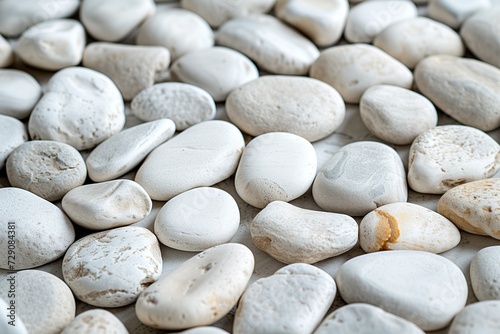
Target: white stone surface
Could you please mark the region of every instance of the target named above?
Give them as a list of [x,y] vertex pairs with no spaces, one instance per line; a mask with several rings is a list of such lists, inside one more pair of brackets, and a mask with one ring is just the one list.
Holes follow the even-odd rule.
[[77,333],[96,334],[100,333],[121,334],[128,334],[129,332],[120,320],[110,312],[102,309],[93,309],[81,313],[74,318],[64,329],[60,334],[73,334]]
[[436,20],[444,23],[452,28],[457,29],[468,17],[481,10],[489,8],[491,5],[491,0],[477,0],[473,1],[467,0],[429,0],[429,3],[427,7],[427,12],[429,17]]
[[500,324],[498,321],[498,315],[500,311],[500,301],[487,301],[483,302],[475,303],[465,307],[461,312],[457,314],[450,327],[449,334],[468,334],[472,333],[493,334],[500,332]]
[[473,258],[470,265],[470,275],[471,283],[474,294],[479,301],[495,300],[500,304],[500,246],[493,246],[489,247],[486,247],[480,250]]
[[7,67],[11,65],[13,63],[15,56],[13,49],[9,42],[1,35],[0,36],[0,68]]
[[[0,332],[6,334],[29,334],[22,320],[16,312],[15,310],[16,306],[15,303],[15,299],[8,299],[8,292],[6,297],[4,295],[5,301],[0,297],[0,308],[6,312],[6,316],[1,318],[0,323]],[[7,286],[8,290],[6,291],[10,291],[10,286],[9,275],[5,278],[8,280],[9,286]]]
[[42,94],[42,90],[40,85],[36,79],[26,72],[14,69],[0,69],[0,82],[9,83],[7,84],[0,85],[0,113],[9,116],[14,117],[21,120],[29,116]]
[[0,171],[5,165],[5,163],[9,155],[18,147],[24,143],[28,140],[28,134],[26,129],[23,123],[16,118],[0,114],[0,143],[2,143],[0,146]]

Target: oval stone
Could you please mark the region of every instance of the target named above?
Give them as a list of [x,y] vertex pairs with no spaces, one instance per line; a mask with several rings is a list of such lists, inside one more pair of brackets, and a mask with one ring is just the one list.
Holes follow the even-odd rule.
[[217,245],[229,242],[237,231],[240,223],[240,213],[237,203],[230,194],[220,189],[207,187],[200,187],[184,192],[168,201],[157,214],[154,226],[154,231],[160,242],[169,247],[185,251],[201,251]]
[[161,329],[182,329],[213,324],[224,316],[234,307],[244,290],[252,274],[254,267],[254,255],[245,245],[232,243],[213,247],[191,258],[173,270],[143,292],[136,303],[135,310],[140,321],[148,326]]
[[470,334],[473,330],[475,333],[488,334],[500,333],[500,324],[498,321],[498,315],[500,311],[500,300],[496,301],[486,301],[472,304],[465,307],[454,319],[451,325],[448,334]]
[[23,123],[16,118],[0,114],[0,143],[2,143],[0,147],[0,171],[5,165],[5,163],[8,157],[16,148],[20,146],[28,140],[28,134],[26,129]]
[[481,249],[473,258],[470,265],[470,275],[472,288],[477,299],[481,301],[490,300],[496,300],[500,302],[500,246],[492,246]]
[[468,289],[466,280],[461,270],[452,262],[444,257],[427,252],[406,250],[386,252],[380,252],[363,255],[353,258],[341,266],[335,277],[341,297],[348,303],[366,303],[374,305],[414,323],[425,331],[432,331],[446,327],[457,313],[464,308],[467,299]]
[[129,332],[121,321],[111,312],[101,309],[93,309],[81,313],[72,320],[64,329],[60,334],[88,333],[86,334],[96,333],[129,334]]
[[331,257],[337,256],[346,252],[355,246],[358,240],[358,225],[354,219],[346,215],[309,210],[303,209],[281,201],[274,201],[269,204],[253,219],[250,228],[253,243],[260,249],[279,261],[287,264],[299,262],[312,264]]
[[12,47],[9,42],[5,40],[5,39],[1,34],[0,37],[0,68],[7,67],[9,67],[14,61],[15,55]]
[[29,73],[14,69],[0,69],[0,82],[8,83],[9,84],[0,85],[0,114],[10,116],[19,119],[23,119],[30,115],[34,107],[39,100],[42,94],[42,90],[40,84]]
[[73,243],[66,253],[62,263],[63,278],[77,298],[88,304],[100,307],[121,307],[132,303],[138,298],[139,294],[159,278],[162,270],[162,260],[159,243],[154,234],[144,227],[126,226],[88,235]]
[[292,76],[263,76],[233,91],[229,96],[226,102],[226,111],[231,121],[246,133],[255,136],[270,132],[289,132],[300,136],[312,142],[326,137],[335,131],[341,124],[345,117],[345,105],[339,93],[332,87],[320,81],[311,78]]

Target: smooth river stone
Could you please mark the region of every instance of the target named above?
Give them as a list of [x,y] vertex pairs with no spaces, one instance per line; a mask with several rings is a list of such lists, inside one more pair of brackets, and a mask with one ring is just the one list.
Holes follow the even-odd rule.
[[142,162],[143,160],[152,150],[172,137],[175,132],[175,125],[170,119],[160,119],[155,121],[140,124],[122,131],[110,137],[100,144],[91,152],[86,161],[89,177],[95,182],[109,181],[118,177],[130,171]]
[[272,73],[288,75],[303,75],[307,74],[311,65],[319,55],[319,51],[313,43],[295,30],[286,25],[276,18],[268,15],[252,15],[244,17],[233,19],[224,24],[218,31],[216,35],[216,43],[225,46],[235,49],[241,52],[257,63],[261,69]]
[[342,299],[348,303],[366,303],[374,305],[414,323],[425,331],[432,331],[446,327],[457,313],[465,306],[468,293],[467,283],[463,273],[453,262],[439,255],[421,251],[399,250],[400,251],[379,252],[358,256],[348,261],[340,267],[335,278]]
[[500,302],[500,246],[493,246],[481,249],[473,258],[470,265],[470,275],[472,288],[477,299],[481,301],[490,300],[496,300]]
[[224,317],[235,305],[245,289],[254,269],[254,255],[245,245],[232,243],[212,247],[188,260],[163,277],[144,291],[138,299],[135,306],[136,314],[140,321],[148,326],[161,329],[181,329],[212,324]]
[[[162,46],[168,49],[173,60],[193,51],[212,47],[214,44],[214,33],[206,21],[196,14],[190,11],[178,8],[166,8],[158,11],[141,26],[136,36],[136,44],[141,45],[153,45]],[[189,30],[189,34],[185,33]]]
[[365,142],[361,141],[346,145],[336,152],[320,171],[315,179],[312,190],[315,202],[326,211],[341,213],[353,216],[364,216],[369,212],[383,205],[398,202],[406,202],[408,194],[404,167],[400,157],[395,150],[384,144],[376,142]]
[[160,72],[166,71],[170,63],[170,54],[167,48],[156,46],[142,46],[118,44],[102,42],[95,42],[86,46],[83,57],[83,65],[87,67],[103,73],[113,80],[119,89],[122,95],[124,100],[129,101],[140,92],[145,89],[154,85],[157,76]]
[[154,14],[156,9],[154,0],[122,0],[118,1],[112,0],[83,0],[80,11],[80,19],[86,29],[95,39],[105,41],[114,42],[122,40],[130,34],[146,20],[150,16]]
[[371,87],[365,91],[360,100],[360,116],[365,126],[374,134],[378,137],[389,143],[399,145],[406,145],[411,144],[416,137],[421,133],[429,129],[436,127],[438,120],[437,112],[433,104],[428,99],[421,95],[410,90],[396,86],[384,85],[377,85]]
[[5,83],[0,86],[0,114],[10,116],[21,120],[29,116],[42,94],[42,90],[40,85],[29,73],[14,69],[0,69],[0,82]]
[[186,9],[196,13],[205,19],[213,28],[217,28],[225,22],[233,18],[238,17],[247,16],[253,14],[260,14],[269,12],[275,4],[276,0],[213,0],[209,1],[201,0],[181,0],[181,6]]
[[62,270],[64,279],[77,298],[90,305],[101,307],[120,307],[133,303],[139,295],[143,291],[159,278],[162,270],[162,260],[159,243],[155,235],[146,228],[133,226],[126,226],[88,235],[73,243],[66,253],[62,263]]
[[482,235],[488,235],[500,240],[500,204],[498,200],[500,196],[500,178],[480,180],[464,184],[447,191],[439,200],[437,206],[438,212],[449,219],[462,230],[470,233]]
[[[29,334],[24,323],[18,314],[13,314],[16,312],[12,308],[16,307],[15,303],[15,299],[8,298],[8,293],[4,297],[5,301],[0,297],[0,309],[5,310],[5,316],[0,319],[0,333],[9,334]],[[6,286],[8,292],[10,291],[10,283],[11,282],[7,281],[9,285]],[[4,277],[8,280],[9,275]],[[13,307],[10,303],[14,303]],[[9,307],[11,308],[9,311]]]
[[436,107],[463,124],[475,127],[484,131],[490,131],[500,127],[500,69],[481,61],[444,55],[437,55],[426,58],[419,63],[415,70],[415,80],[419,90],[434,103]]
[[322,270],[308,264],[299,263],[286,266],[278,270],[274,275],[257,280],[248,287],[240,300],[236,312],[233,327],[233,334],[256,333],[262,334],[283,333],[311,333],[321,321],[331,305],[336,294],[336,284],[332,277]]
[[2,143],[0,146],[0,171],[5,165],[5,163],[8,157],[16,148],[20,146],[28,140],[28,134],[26,129],[23,123],[16,118],[0,114],[0,143]]
[[491,4],[490,0],[477,0],[473,1],[467,0],[429,0],[429,3],[427,7],[427,15],[433,19],[444,23],[454,29],[458,29],[463,22],[469,17],[480,10],[489,8]]
[[224,121],[205,121],[189,128],[170,140],[153,150],[136,173],[135,181],[142,185],[153,200],[166,201],[179,194],[194,188],[204,186],[211,186],[228,178],[235,172],[245,145],[243,136],[236,126]]
[[[58,334],[63,330],[65,326],[73,320],[75,316],[76,308],[75,300],[71,291],[65,283],[55,275],[39,270],[24,270],[10,274],[4,275],[0,281],[0,298],[7,300],[15,300],[16,314],[16,327],[18,326],[17,319],[19,317],[25,325],[28,333]],[[9,288],[13,284],[14,285],[15,295],[14,299],[8,297]],[[7,311],[2,310],[6,315]]]
[[18,41],[17,48],[17,53],[22,60],[27,64],[41,69],[55,71],[66,67],[78,65],[81,62],[86,40],[84,27],[78,21],[67,19],[61,19],[57,20],[46,21],[33,26],[24,32]]
[[60,199],[69,191],[74,188],[82,185],[85,181],[87,174],[87,170],[82,156],[76,149],[69,145],[54,141],[29,141],[19,146],[10,154],[6,164],[7,175],[11,185],[17,187],[27,190],[49,201],[55,201]]
[[[460,34],[468,48],[472,53],[480,59],[499,68],[500,68],[500,29],[499,25],[500,19],[500,6],[482,11],[472,16],[464,22],[460,31]],[[474,2],[467,2],[468,4]]]
[[152,208],[152,202],[147,193],[140,185],[133,181],[129,180],[115,180],[106,182],[90,184],[74,188],[65,195],[62,200],[62,207],[65,212],[73,222],[83,227],[94,230],[103,230],[132,224],[145,218],[150,212]]
[[345,105],[339,93],[332,87],[316,79],[294,76],[263,76],[233,91],[229,96],[226,102],[226,111],[231,121],[243,131],[253,136],[257,136],[269,132],[289,132],[300,136],[312,142],[327,137],[338,128],[345,118]]
[[277,0],[275,8],[276,16],[285,22],[298,29],[311,39],[316,45],[325,47],[336,43],[341,38],[347,18],[350,3],[346,0],[318,0],[314,1],[302,0]]
[[235,177],[235,187],[238,194],[245,202],[258,208],[263,208],[271,202],[278,200],[287,202],[302,196],[311,186],[315,178],[317,167],[317,158],[315,149],[307,140],[294,134],[283,132],[271,132],[254,138],[246,147],[241,157]]
[[[401,62],[411,69],[412,69],[423,59],[429,56],[436,55],[448,55],[460,57],[464,55],[465,48],[461,39],[457,32],[443,24],[424,17],[419,17],[392,24],[377,35],[372,44],[381,49]],[[418,34],[414,33],[418,30]]]
[[344,33],[345,38],[352,43],[371,43],[376,36],[385,28],[395,23],[417,17],[417,7],[409,1],[393,1],[382,0],[378,1],[367,1],[353,7],[351,9],[348,16]]
[[209,93],[217,103],[225,101],[227,96],[235,89],[259,77],[259,72],[253,63],[245,56],[239,52],[225,47],[213,47],[208,49],[197,50],[185,55],[180,58],[172,65],[171,70],[172,74],[181,81],[187,83],[200,87]]
[[359,227],[360,231],[360,245],[363,250],[368,253],[384,250],[421,250],[434,253],[441,253],[451,249],[460,244],[461,236],[459,230],[451,221],[437,213],[424,207],[411,203],[392,203],[387,205],[382,206],[366,215],[361,222]]
[[115,84],[106,76],[96,71],[81,67],[72,67],[61,70],[52,76],[46,87],[44,95],[33,111],[29,120],[28,128],[32,139],[53,140],[69,144],[79,150],[92,148],[122,129],[125,123],[124,103],[121,95]]
[[323,51],[318,59],[312,64],[309,75],[314,78],[318,79],[327,83],[334,87],[342,96],[346,103],[359,103],[361,97],[365,90],[372,86],[382,84],[392,85],[410,89],[413,82],[413,74],[407,67],[383,51],[373,46],[365,44],[353,44],[349,45],[334,46]]
[[500,168],[500,145],[487,134],[475,128],[459,125],[445,125],[428,130],[418,136],[410,147],[408,169],[408,182],[410,187],[417,192],[429,194],[442,194],[452,188],[465,183],[492,177]]
[[311,264],[325,259],[343,254],[355,246],[358,240],[358,225],[354,219],[346,215],[309,210],[303,209],[281,201],[274,201],[267,205],[253,220],[250,227],[252,240],[257,247],[279,261],[287,264],[299,262]]
[[81,313],[72,320],[64,329],[60,334],[73,334],[77,333],[86,334],[102,334],[106,333],[115,334],[129,334],[129,332],[121,321],[112,313],[106,310],[100,309],[92,309]]
[[206,91],[193,85],[175,82],[158,83],[142,91],[134,97],[131,103],[131,107],[132,111],[136,117],[144,121],[152,121],[167,118],[171,120],[175,123],[175,129],[179,131],[184,130],[193,125],[201,122],[213,119],[216,114],[216,105],[211,95]]
[[154,225],[154,231],[160,242],[169,247],[185,251],[202,251],[217,245],[229,242],[237,231],[240,223],[240,214],[238,206],[234,198],[228,193],[220,189],[207,187],[200,187],[182,193],[168,201],[157,214]]
[[470,334],[474,333],[489,334],[495,334],[500,332],[500,323],[498,320],[498,315],[500,312],[500,301],[483,301],[485,302],[474,303],[465,307],[461,312],[457,314],[451,325],[448,334]]
[[341,307],[336,310],[327,316],[313,334],[350,334],[354,333],[359,334],[370,334],[374,333],[395,334],[424,334],[423,331],[411,322],[387,312],[378,307],[368,304],[356,303]]
[[11,65],[14,62],[15,56],[13,49],[9,42],[5,40],[5,39],[1,34],[0,37],[0,68],[7,67]]

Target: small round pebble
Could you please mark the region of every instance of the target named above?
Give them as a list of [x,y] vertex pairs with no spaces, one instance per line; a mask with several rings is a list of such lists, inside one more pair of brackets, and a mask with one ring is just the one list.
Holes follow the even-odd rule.
[[495,334],[500,332],[500,323],[498,320],[498,315],[500,312],[500,301],[486,301],[482,302],[474,303],[465,307],[461,312],[457,314],[451,325],[448,334],[470,334],[474,333],[489,334]]
[[470,275],[472,288],[477,299],[481,301],[492,300],[496,300],[500,303],[500,246],[492,246],[481,249],[473,258],[470,265]]
[[5,39],[1,34],[0,37],[0,68],[7,67],[9,67],[14,61],[15,55],[12,47],[9,42],[5,40]]
[[0,114],[2,114],[16,118],[21,120],[29,116],[42,94],[42,90],[40,84],[29,73],[14,69],[0,69],[0,82],[8,83],[9,84],[0,85]]
[[9,155],[18,147],[24,143],[28,140],[28,134],[26,129],[23,123],[16,118],[0,114],[0,143],[2,143],[0,146],[0,171],[5,165],[5,163]]
[[202,251],[217,245],[229,242],[237,231],[240,223],[240,213],[237,203],[231,195],[221,189],[206,187],[200,187],[185,192],[169,200],[161,209],[155,218],[154,231],[160,242],[169,247],[185,251]]
[[476,12],[487,9],[491,6],[491,0],[477,0],[473,1],[467,0],[429,0],[429,3],[427,7],[427,12],[429,17],[436,20],[444,23],[454,29],[458,29],[465,20]]
[[121,321],[114,315],[110,312],[102,309],[93,309],[81,313],[72,320],[64,329],[60,334],[75,334],[79,333],[84,334],[129,334],[129,332]]

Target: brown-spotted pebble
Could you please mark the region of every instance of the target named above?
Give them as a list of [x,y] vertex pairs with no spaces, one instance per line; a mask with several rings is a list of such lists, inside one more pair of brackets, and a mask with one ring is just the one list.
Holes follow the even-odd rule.
[[129,334],[129,332],[121,321],[114,315],[110,312],[102,309],[93,309],[81,313],[72,320],[64,329],[60,334]]

